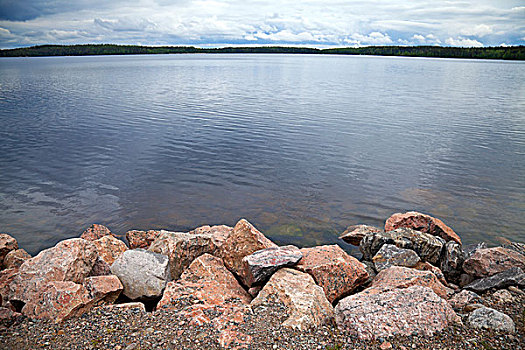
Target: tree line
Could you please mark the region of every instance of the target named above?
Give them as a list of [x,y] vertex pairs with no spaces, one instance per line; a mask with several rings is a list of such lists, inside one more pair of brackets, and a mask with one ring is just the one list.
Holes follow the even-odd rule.
[[495,47],[470,48],[430,46],[374,46],[351,48],[341,48],[323,49],[296,47],[236,47],[214,48],[198,48],[191,46],[145,46],[102,44],[87,44],[85,45],[43,45],[30,47],[0,50],[0,57],[26,57],[49,56],[78,56],[103,55],[163,54],[204,53],[241,53],[290,54],[330,54],[353,55],[398,56],[423,57],[459,58],[482,59],[525,60],[525,46]]

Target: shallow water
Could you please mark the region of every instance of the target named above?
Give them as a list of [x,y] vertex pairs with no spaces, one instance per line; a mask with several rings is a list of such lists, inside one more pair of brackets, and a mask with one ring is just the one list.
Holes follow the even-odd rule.
[[0,231],[13,234],[24,248],[33,253],[68,237],[78,236],[91,222],[103,223],[119,234],[129,229],[154,229],[186,230],[204,224],[233,224],[243,216],[277,242],[307,246],[338,241],[337,236],[347,225],[361,223],[380,225],[394,211],[417,210],[437,216],[454,229],[467,244],[483,240],[496,244],[498,235],[524,243],[525,239],[525,62],[374,57],[294,55],[161,55],[149,56],[6,58],[0,60]]

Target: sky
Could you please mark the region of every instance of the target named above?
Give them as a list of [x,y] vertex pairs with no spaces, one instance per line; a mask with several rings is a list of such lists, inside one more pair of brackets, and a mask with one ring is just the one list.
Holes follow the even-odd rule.
[[46,44],[69,44],[102,43],[145,45],[189,45],[203,47],[278,45],[282,46],[341,47],[379,45],[432,45],[474,47],[489,46],[525,45],[525,0],[461,0],[457,1],[429,0],[283,0],[276,1],[260,0],[15,0],[0,0],[0,48],[10,48]]

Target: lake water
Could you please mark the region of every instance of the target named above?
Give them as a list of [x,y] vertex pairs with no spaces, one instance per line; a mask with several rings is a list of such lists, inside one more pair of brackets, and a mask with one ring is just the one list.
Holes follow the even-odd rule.
[[334,242],[347,225],[361,223],[381,226],[394,211],[419,210],[439,217],[469,243],[483,240],[495,244],[499,235],[514,241],[525,242],[525,62],[377,57],[293,55],[244,55],[170,55],[148,56],[17,58],[0,58],[0,231],[12,234],[32,254],[65,238],[78,236],[90,223],[103,223],[121,235],[129,229],[155,229],[186,230],[205,224],[233,224],[243,216],[277,242],[307,246]]

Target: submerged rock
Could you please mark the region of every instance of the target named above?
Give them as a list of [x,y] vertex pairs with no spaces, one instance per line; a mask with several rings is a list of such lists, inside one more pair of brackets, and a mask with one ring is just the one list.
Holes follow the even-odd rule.
[[297,247],[290,245],[289,246],[277,247],[271,247],[257,251],[243,258],[243,269],[241,275],[244,284],[249,287],[255,284],[263,282],[269,279],[273,273],[282,267],[289,267],[297,264],[303,255]]
[[367,281],[368,277],[365,266],[356,259],[345,252],[337,245],[327,245],[301,249],[303,256],[295,268],[302,272],[306,272],[312,276],[317,284],[322,287],[329,301],[333,302],[347,295]]
[[470,327],[480,329],[485,329],[505,332],[510,333],[515,333],[515,325],[512,319],[507,315],[496,310],[486,307],[482,307],[475,310],[469,315],[468,319],[468,323]]
[[169,279],[169,261],[167,256],[142,249],[126,250],[111,266],[111,272],[118,277],[124,287],[123,294],[132,300],[143,299],[150,299],[160,297]]
[[493,289],[500,289],[505,288],[511,286],[520,286],[525,287],[525,274],[521,268],[514,267],[504,271],[496,274],[489,277],[478,279],[467,285],[463,288],[470,290],[480,293]]
[[414,286],[404,289],[396,289],[373,295],[363,292],[342,299],[335,308],[336,320],[338,326],[361,339],[370,339],[386,338],[398,335],[404,336],[419,335],[429,336],[436,332],[440,331],[452,323],[458,322],[459,319],[448,303],[433,292],[430,288],[419,286]]
[[373,258],[372,261],[374,262],[375,270],[378,272],[393,266],[414,267],[420,260],[419,256],[413,250],[400,248],[394,245],[388,244],[384,244],[381,248]]
[[106,236],[112,235],[111,231],[106,227],[102,225],[97,224],[93,224],[81,234],[80,238],[91,241],[94,241]]
[[463,270],[468,274],[475,277],[488,277],[509,269],[515,267],[525,270],[525,256],[513,250],[507,249],[500,247],[495,248],[477,249],[463,264]]
[[394,245],[401,248],[414,250],[423,261],[427,261],[435,265],[440,259],[442,249],[445,243],[443,239],[435,236],[408,228],[400,228],[392,231],[372,233],[366,236],[361,240],[360,249],[365,260],[371,260],[377,253],[383,245],[388,244]]
[[367,235],[372,233],[381,232],[382,230],[376,227],[367,225],[354,225],[348,227],[341,235],[339,238],[348,243],[357,246],[359,246],[362,239]]
[[302,272],[288,268],[282,268],[274,274],[259,293],[257,297],[251,303],[252,307],[255,307],[270,303],[281,302],[286,306],[289,317],[283,322],[283,326],[300,330],[304,330],[321,325],[332,324],[334,319],[334,311],[332,306],[324,294],[323,289],[316,284],[311,276]]
[[461,244],[461,239],[454,231],[440,220],[431,216],[413,211],[403,213],[396,213],[387,219],[385,226],[385,231],[389,231],[404,227],[409,228],[426,233],[428,233],[434,236],[440,237],[446,241],[454,241]]

